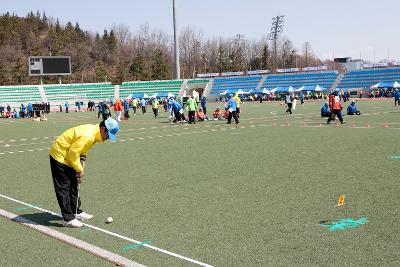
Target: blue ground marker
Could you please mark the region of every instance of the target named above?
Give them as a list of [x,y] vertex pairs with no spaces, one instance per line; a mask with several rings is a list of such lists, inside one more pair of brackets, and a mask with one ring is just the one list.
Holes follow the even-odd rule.
[[136,244],[127,246],[122,249],[125,251],[131,249],[132,249],[142,246],[146,244],[149,244],[153,242],[151,241],[146,241]]
[[390,159],[400,159],[400,156],[389,156]]
[[330,231],[345,230],[351,228],[355,228],[360,226],[368,222],[368,218],[364,217],[365,218],[361,218],[358,220],[354,220],[351,218],[345,218],[340,220],[336,222],[326,223],[320,223],[320,226],[327,227]]

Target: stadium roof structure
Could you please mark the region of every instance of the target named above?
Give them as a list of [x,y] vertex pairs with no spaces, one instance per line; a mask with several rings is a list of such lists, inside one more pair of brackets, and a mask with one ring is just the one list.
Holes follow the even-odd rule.
[[371,89],[375,89],[390,88],[400,88],[400,83],[396,81],[392,82],[380,82],[370,87]]
[[325,88],[318,85],[313,85],[309,86],[302,86],[294,91],[298,92],[303,91],[320,92],[326,90]]
[[284,87],[277,87],[271,90],[270,92],[283,93],[290,93],[295,91],[293,87],[291,86],[288,87],[286,86]]

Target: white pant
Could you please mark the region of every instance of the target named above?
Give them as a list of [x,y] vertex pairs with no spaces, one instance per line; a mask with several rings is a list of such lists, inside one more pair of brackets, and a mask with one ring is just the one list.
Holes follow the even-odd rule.
[[119,121],[121,120],[121,111],[116,111],[116,120]]

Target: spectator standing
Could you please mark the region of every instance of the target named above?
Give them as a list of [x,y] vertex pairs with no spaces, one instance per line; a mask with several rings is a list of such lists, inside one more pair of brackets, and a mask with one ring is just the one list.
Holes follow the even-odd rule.
[[134,112],[133,116],[134,115],[135,117],[138,104],[138,101],[136,97],[132,100],[131,104],[132,108]]
[[237,103],[235,99],[233,97],[231,93],[228,97],[228,101],[227,104],[226,109],[229,113],[228,120],[227,124],[231,124],[232,116],[235,120],[236,124],[240,123],[239,122],[237,114]]
[[187,101],[188,111],[189,114],[188,115],[189,124],[196,123],[195,120],[195,116],[197,109],[197,102],[192,95]]
[[26,112],[26,107],[22,102],[21,107],[21,117],[24,118],[25,118]]
[[65,103],[65,109],[66,113],[69,113],[69,104],[67,100]]
[[127,99],[125,99],[123,103],[124,111],[124,117],[127,121],[130,118],[129,113],[130,106],[129,104],[129,100]]
[[300,102],[301,100],[301,105],[305,104],[304,103],[305,96],[303,92],[300,92],[299,96]]
[[338,96],[338,91],[334,91],[331,95],[329,99],[329,106],[331,111],[331,115],[332,116],[328,117],[327,124],[329,124],[331,120],[332,120],[337,116],[342,125],[343,124],[346,122],[343,119],[341,112],[342,108],[339,95]]
[[157,98],[154,98],[152,101],[152,109],[154,114],[154,118],[157,118],[158,116],[158,102]]
[[114,110],[116,113],[116,120],[119,122],[121,120],[122,104],[120,99],[117,99],[115,103],[114,104]]
[[145,114],[146,112],[146,101],[143,97],[140,102],[142,110],[142,114]]
[[203,110],[204,116],[205,114],[205,119],[208,120],[207,111],[207,99],[205,95],[203,94],[201,98],[201,106]]
[[241,104],[241,100],[237,91],[234,95],[233,99],[235,100],[236,104],[236,114],[237,118],[240,118],[241,109],[240,108]]
[[395,106],[399,105],[400,107],[400,90],[398,89],[397,88],[395,94],[394,92]]
[[285,103],[287,106],[287,110],[285,112],[286,116],[288,114],[292,114],[292,109],[294,98],[292,93],[288,93],[285,97]]
[[33,106],[31,102],[29,102],[27,107],[28,111],[28,115],[31,119],[32,118],[34,117]]

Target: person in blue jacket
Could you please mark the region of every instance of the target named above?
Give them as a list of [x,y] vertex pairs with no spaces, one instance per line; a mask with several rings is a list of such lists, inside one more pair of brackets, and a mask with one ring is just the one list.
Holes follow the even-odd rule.
[[301,102],[301,104],[305,104],[304,103],[305,96],[303,92],[300,92],[299,94],[299,98]]
[[33,110],[33,106],[32,103],[29,102],[27,107],[28,111],[28,116],[31,118],[35,117],[34,116]]
[[400,107],[400,90],[398,89],[396,89],[396,92],[394,94],[395,102],[395,106],[399,105]]
[[231,124],[232,116],[235,120],[236,124],[240,123],[239,122],[236,111],[237,107],[237,105],[235,99],[234,99],[232,94],[231,93],[228,97],[228,101],[226,106],[226,110],[229,111],[228,121],[227,124]]
[[182,111],[182,105],[174,99],[172,99],[171,105],[171,109],[174,114],[175,118],[174,122],[182,122],[182,115],[181,117]]
[[26,112],[26,107],[22,102],[21,107],[21,114],[22,118],[25,118]]
[[328,102],[324,102],[326,103],[321,107],[321,117],[328,117],[332,114],[331,113]]
[[358,110],[354,100],[352,100],[347,109],[347,115],[361,115],[360,111]]
[[142,114],[145,114],[146,112],[146,104],[147,104],[145,99],[143,97],[140,102],[140,103],[142,110]]
[[66,113],[69,113],[69,104],[67,100],[65,103],[65,107]]
[[129,106],[129,102],[126,98],[123,103],[124,111],[124,117],[126,120],[130,118],[129,114],[130,104]]

